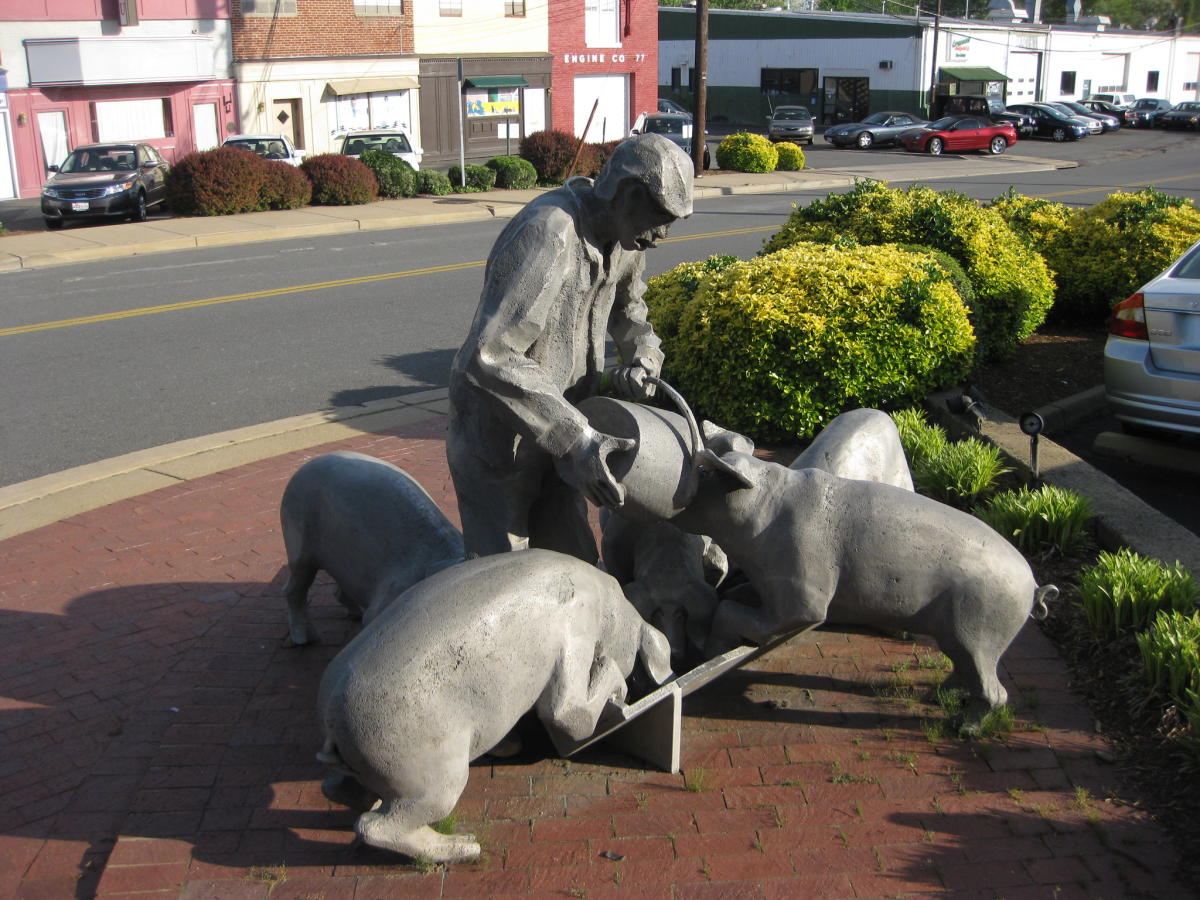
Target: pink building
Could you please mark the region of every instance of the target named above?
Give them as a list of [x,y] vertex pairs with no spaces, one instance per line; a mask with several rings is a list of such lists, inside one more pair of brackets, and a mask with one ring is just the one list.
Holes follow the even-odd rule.
[[154,145],[170,162],[195,149],[212,148],[237,129],[234,85],[231,76],[230,0],[0,0],[0,64],[6,72],[7,93],[0,93],[0,197],[37,197],[49,165],[61,163],[71,148],[81,144],[139,139]]
[[638,113],[656,110],[658,13],[657,0],[557,0],[551,3],[549,35],[552,68],[551,127],[581,136],[587,126],[587,141],[610,141],[625,137]]

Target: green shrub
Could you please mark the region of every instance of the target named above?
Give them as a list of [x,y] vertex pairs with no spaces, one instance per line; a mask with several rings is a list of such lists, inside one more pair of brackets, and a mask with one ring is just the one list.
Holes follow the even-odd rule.
[[496,187],[503,189],[527,189],[535,187],[537,183],[537,171],[529,161],[516,156],[499,156],[487,161],[485,165],[496,172]]
[[[564,182],[579,145],[579,139],[565,131],[551,129],[532,133],[522,138],[519,147],[520,156],[530,162],[536,170],[539,183],[556,185]],[[576,173],[589,170],[590,161],[582,159],[587,153],[586,146],[576,167]]]
[[375,176],[378,183],[380,196],[388,198],[412,197],[416,191],[416,182],[415,171],[410,164],[403,159],[383,150],[366,150],[359,156],[360,161],[370,169]]
[[1083,539],[1085,526],[1092,513],[1090,501],[1076,492],[1050,485],[1043,485],[1037,491],[1022,487],[1015,491],[1004,491],[997,494],[975,511],[976,515],[1028,555],[1054,552],[1067,553],[1079,546]]
[[1194,712],[1187,718],[1200,722],[1200,671],[1200,613],[1184,614],[1176,610],[1157,614],[1147,631],[1137,633],[1136,638],[1146,675],[1152,691],[1169,699],[1183,708],[1194,707]]
[[908,253],[895,247],[843,248],[806,243],[755,260],[686,265],[685,269],[651,279],[646,297],[655,329],[663,340],[668,378],[704,415],[727,426],[767,441],[809,437],[824,423],[848,408],[907,405],[938,387],[962,378],[973,352],[973,338],[964,306],[941,268],[929,255]]
[[794,143],[786,142],[781,142],[774,145],[778,156],[776,170],[783,171],[796,171],[804,169],[806,162],[803,149]]
[[1057,290],[1053,313],[1054,320],[1098,324],[1107,317],[1113,304],[1124,299],[1169,265],[1200,237],[1200,213],[1190,199],[1168,196],[1151,187],[1134,193],[1116,191],[1095,206],[1074,211],[1067,226],[1044,250],[1045,259],[1055,273]]
[[995,491],[997,477],[1011,470],[1003,465],[1001,454],[997,447],[974,438],[945,444],[939,453],[919,456],[911,465],[914,484],[918,491],[939,501],[967,511]]
[[235,214],[265,209],[267,205],[263,198],[263,190],[266,177],[265,161],[251,152],[236,147],[219,147],[211,150],[189,153],[172,167],[167,178],[167,197],[173,211],[179,215],[213,216]]
[[261,196],[266,207],[270,209],[295,209],[310,205],[312,193],[312,185],[307,176],[298,168],[282,161],[262,160],[264,171],[264,178]]
[[892,412],[892,418],[897,427],[902,446],[911,471],[916,462],[940,455],[949,442],[945,429],[938,425],[928,423],[924,413],[919,409],[911,407]]
[[312,183],[312,202],[316,205],[353,205],[369,203],[377,198],[379,185],[371,169],[358,159],[338,153],[327,153],[306,157],[300,166]]
[[[484,165],[467,164],[465,168],[466,178],[465,192],[476,192],[489,191],[496,185],[496,171]],[[454,165],[450,168],[448,177],[453,189],[457,191],[463,190],[462,170],[458,165]]]
[[736,171],[763,173],[775,171],[778,161],[778,150],[765,136],[744,132],[740,132],[725,137],[718,145],[716,156],[719,168]]
[[436,170],[427,170],[423,169],[416,172],[416,190],[417,194],[440,196],[452,193],[452,187],[449,178],[446,174]]
[[993,199],[988,206],[1002,217],[1013,231],[1029,246],[1042,254],[1067,226],[1072,214],[1071,208],[1062,203],[1019,194],[1011,186],[1007,192]]
[[1082,609],[1093,631],[1105,638],[1127,632],[1144,630],[1159,612],[1190,612],[1200,596],[1200,589],[1190,572],[1178,562],[1169,567],[1155,559],[1143,557],[1127,548],[1123,548],[1115,553],[1101,552],[1095,564],[1081,570],[1079,579]]
[[1022,242],[996,211],[982,208],[961,193],[914,186],[901,191],[878,182],[859,181],[849,193],[833,194],[793,211],[784,227],[766,242],[762,253],[769,253],[801,241],[826,242],[852,240],[862,244],[904,243],[922,245],[946,253],[961,264],[975,293],[968,301],[980,360],[1002,357],[1041,325],[1053,300],[1055,288],[1043,257]]

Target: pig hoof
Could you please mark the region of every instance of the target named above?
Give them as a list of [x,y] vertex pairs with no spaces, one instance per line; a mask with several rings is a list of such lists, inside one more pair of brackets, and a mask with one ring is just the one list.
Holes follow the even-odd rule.
[[421,858],[442,863],[464,862],[477,859],[482,849],[472,835],[443,835],[426,825],[405,831],[385,815],[374,813],[364,813],[356,824],[356,831],[365,843],[415,858]]

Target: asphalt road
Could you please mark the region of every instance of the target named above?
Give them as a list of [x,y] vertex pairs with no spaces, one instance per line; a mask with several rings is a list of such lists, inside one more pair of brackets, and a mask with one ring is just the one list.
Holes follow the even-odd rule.
[[[0,403],[0,484],[7,484],[145,447],[272,419],[445,385],[449,364],[475,309],[485,255],[503,223],[493,221],[208,249],[0,274],[0,328],[129,310],[140,314],[104,323],[82,323],[2,338],[0,375],[6,387]],[[1115,190],[1156,183],[1173,193],[1196,198],[1200,188],[1196,151],[1200,135],[1157,132],[1122,132],[1068,144],[1026,140],[1012,149],[1026,155],[1079,159],[1081,167],[1016,177],[1017,191],[1086,205]],[[671,239],[647,255],[649,274],[716,253],[751,256],[793,208],[822,192],[733,196],[697,203],[696,215],[674,227]],[[837,150],[817,142],[808,155],[814,169],[863,169],[886,181],[889,168],[916,163],[933,171],[944,160],[889,150]],[[932,184],[989,199],[1010,188],[1010,182],[988,176]],[[197,301],[205,305],[170,310],[171,304]]]

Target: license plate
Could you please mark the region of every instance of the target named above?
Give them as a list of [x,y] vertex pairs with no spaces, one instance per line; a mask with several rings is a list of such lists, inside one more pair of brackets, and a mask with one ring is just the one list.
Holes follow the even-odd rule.
[[79,212],[87,211],[89,208],[89,202],[72,202],[71,207],[72,211]]

